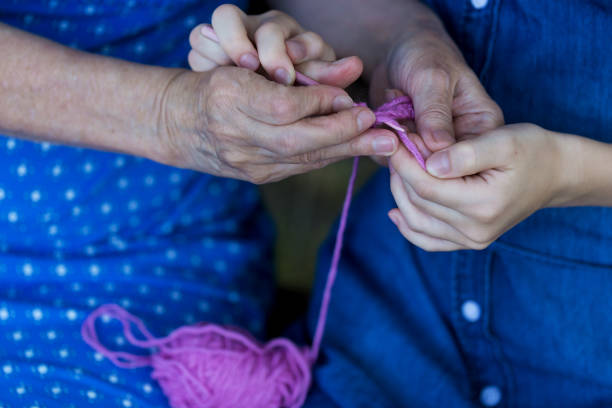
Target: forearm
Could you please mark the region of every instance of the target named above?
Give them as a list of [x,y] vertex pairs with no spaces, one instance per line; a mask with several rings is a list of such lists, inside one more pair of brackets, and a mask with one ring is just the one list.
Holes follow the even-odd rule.
[[320,35],[333,46],[339,56],[357,55],[363,59],[366,77],[370,76],[376,65],[385,59],[391,47],[402,38],[416,34],[431,34],[435,37],[452,44],[451,40],[437,16],[427,6],[416,0],[337,0],[333,1],[323,0],[270,0],[271,5],[290,14],[306,27]]
[[599,142],[591,139],[572,135],[559,135],[561,157],[562,161],[560,171],[562,188],[558,198],[553,202],[552,206],[612,206],[612,144]]
[[142,65],[77,51],[13,28],[0,24],[0,48],[4,52],[0,63],[0,133],[22,138],[74,145],[127,153],[163,161],[165,146],[159,142],[159,116],[162,109],[164,90],[180,71]]

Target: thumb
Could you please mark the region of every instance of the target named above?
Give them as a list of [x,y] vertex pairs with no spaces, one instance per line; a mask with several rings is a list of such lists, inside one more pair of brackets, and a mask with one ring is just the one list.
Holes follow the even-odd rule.
[[501,138],[498,133],[489,133],[471,139],[459,142],[451,146],[437,152],[431,155],[426,162],[427,171],[432,175],[439,178],[455,178],[465,176],[473,175],[483,171],[504,166],[509,162],[509,142],[508,138]]
[[425,71],[419,76],[416,89],[411,93],[415,110],[415,116],[417,131],[421,136],[430,150],[435,151],[445,148],[455,142],[452,109],[453,93],[450,79],[446,74],[442,74],[437,71],[432,70],[430,71]]

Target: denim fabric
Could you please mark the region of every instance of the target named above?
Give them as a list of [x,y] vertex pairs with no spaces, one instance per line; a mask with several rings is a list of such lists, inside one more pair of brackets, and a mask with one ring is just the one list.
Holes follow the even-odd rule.
[[[509,407],[612,407],[612,208],[543,209],[516,226],[486,250],[428,254],[407,242],[386,217],[387,210],[395,207],[386,170],[381,170],[355,199],[348,224],[345,247],[334,292],[320,360],[315,369],[313,390],[306,407],[469,407],[486,406]],[[479,10],[470,1],[432,0],[432,4],[489,92],[504,110],[507,123],[531,122],[553,130],[572,133],[612,143],[612,4],[606,1],[563,1],[491,0]],[[313,329],[333,243],[331,238],[322,250],[309,323]]]

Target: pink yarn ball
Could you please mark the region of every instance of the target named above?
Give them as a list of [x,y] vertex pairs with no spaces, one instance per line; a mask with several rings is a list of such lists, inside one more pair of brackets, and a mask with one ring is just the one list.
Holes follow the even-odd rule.
[[240,333],[212,325],[182,327],[171,334],[158,353],[152,356],[153,377],[157,380],[173,408],[205,408],[242,407],[265,408],[279,407],[296,408],[301,406],[305,399],[311,381],[310,366],[305,356],[294,344],[285,339],[275,339],[262,346]]
[[[235,408],[242,407],[265,408],[298,408],[304,403],[311,380],[311,367],[313,359],[308,348],[299,349],[290,341],[284,338],[278,338],[262,345],[247,333],[237,329],[230,329],[211,324],[198,324],[178,328],[165,338],[156,338],[147,330],[142,321],[117,305],[102,305],[89,315],[82,325],[81,332],[84,340],[93,348],[108,358],[118,367],[131,368],[153,366],[152,377],[157,380],[173,408]],[[124,335],[130,344],[141,348],[156,349],[152,355],[140,355],[106,349],[100,341],[94,324],[99,317],[110,317],[121,322]],[[132,333],[135,327],[140,334],[139,339]]]

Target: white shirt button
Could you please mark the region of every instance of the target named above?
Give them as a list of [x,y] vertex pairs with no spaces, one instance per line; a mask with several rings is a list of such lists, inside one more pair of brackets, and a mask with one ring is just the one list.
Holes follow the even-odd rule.
[[483,388],[480,394],[480,400],[482,404],[487,407],[493,407],[498,405],[501,400],[501,393],[500,389],[496,386],[490,385]]
[[468,300],[463,303],[461,309],[462,315],[466,320],[470,322],[474,322],[478,321],[481,315],[481,309],[478,303],[472,300]]
[[488,2],[488,0],[471,0],[472,6],[476,9],[481,9],[487,6]]

